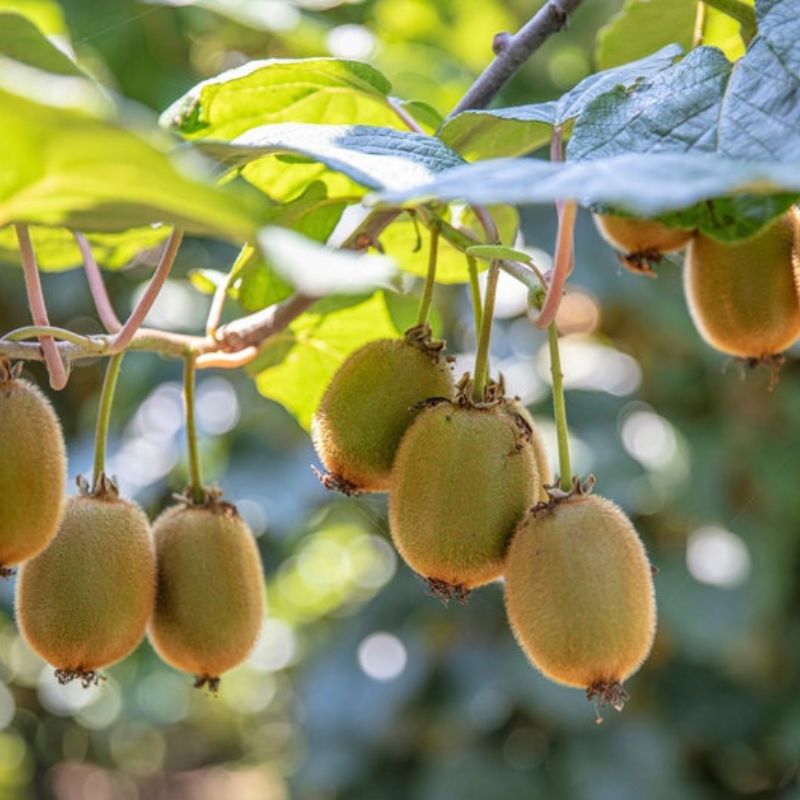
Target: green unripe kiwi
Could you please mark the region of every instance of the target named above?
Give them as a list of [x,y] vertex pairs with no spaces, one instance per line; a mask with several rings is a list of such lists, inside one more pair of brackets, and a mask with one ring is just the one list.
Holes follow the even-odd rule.
[[516,526],[531,506],[545,497],[529,430],[505,402],[485,407],[474,407],[445,401],[421,411],[400,443],[392,473],[392,488],[389,500],[389,517],[392,537],[399,552],[412,569],[428,580],[431,589],[445,597],[459,596],[501,575],[508,543]]
[[779,354],[800,337],[800,300],[798,296],[799,271],[797,248],[798,215],[792,210],[753,237],[732,243],[723,243],[699,234],[689,247],[685,266],[684,285],[688,305],[697,329],[708,344],[720,351],[734,356],[759,359]]
[[56,675],[64,682],[78,677],[86,683],[95,679],[97,670],[117,662],[133,651],[143,637],[154,606],[156,582],[155,557],[150,529],[146,516],[136,504],[116,497],[73,496],[68,499],[58,533],[47,549],[21,567],[17,587],[16,610],[21,633],[32,649],[56,668]]
[[597,228],[606,241],[621,253],[621,262],[632,271],[648,273],[652,272],[652,264],[659,261],[663,254],[680,250],[688,244],[692,237],[693,232],[667,226],[657,221],[641,218],[612,215],[594,215]]
[[312,438],[318,454],[329,473],[332,487],[352,492],[375,492],[388,490],[392,465],[402,435],[419,410],[418,404],[432,397],[453,398],[454,390],[451,372],[440,352],[399,339],[372,341],[351,354],[336,373],[324,394],[312,424]]
[[0,441],[3,447],[3,454],[0,460],[0,573],[8,575],[8,567],[33,557],[46,548],[55,535],[63,512],[66,475],[66,456],[62,431],[58,419],[49,402],[36,386],[24,380],[14,379],[7,363],[0,361]]
[[622,683],[638,669],[651,650],[655,629],[656,610],[651,568],[644,547],[629,519],[614,503],[594,495],[574,495],[554,502],[549,509],[533,510],[518,527],[509,549],[505,572],[507,610],[513,633],[535,667],[547,677],[559,683],[584,689],[591,695],[619,706],[624,698]]
[[264,615],[264,586],[259,552],[249,528],[230,504],[215,501],[206,506],[177,505],[165,510],[153,524],[158,568],[158,588],[155,612],[149,629],[149,637],[158,654],[170,665],[196,676],[198,687],[207,684],[214,690],[218,685],[220,675],[243,661],[250,653],[261,629]]

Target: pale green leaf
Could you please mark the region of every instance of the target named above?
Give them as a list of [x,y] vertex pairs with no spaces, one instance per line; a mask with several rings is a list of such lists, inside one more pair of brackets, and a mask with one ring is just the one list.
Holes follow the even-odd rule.
[[386,100],[391,85],[380,72],[365,63],[329,58],[254,61],[200,83],[167,109],[162,116],[162,124],[173,128],[187,138],[209,138],[229,140],[254,127],[285,122],[297,122],[339,124],[365,124],[404,127]]

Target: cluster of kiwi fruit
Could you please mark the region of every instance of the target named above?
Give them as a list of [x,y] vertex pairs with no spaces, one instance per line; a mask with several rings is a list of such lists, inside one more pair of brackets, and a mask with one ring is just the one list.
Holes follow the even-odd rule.
[[410,329],[403,339],[373,341],[352,353],[331,380],[312,423],[312,438],[327,472],[322,483],[347,493],[388,492],[391,536],[400,555],[438,598],[464,600],[470,591],[501,578],[505,581],[506,608],[512,631],[533,665],[553,681],[585,690],[590,697],[620,709],[626,696],[622,683],[637,670],[650,651],[655,633],[655,602],[651,568],[641,540],[623,512],[610,501],[591,494],[591,488],[574,478],[572,489],[564,492],[553,485],[545,453],[533,421],[517,399],[506,397],[502,380],[490,382],[477,400],[470,375],[455,383],[441,342],[432,341],[427,325]]
[[800,215],[793,207],[749,238],[729,243],[718,241],[703,234],[671,227],[654,220],[599,214],[595,218],[600,233],[620,252],[622,263],[635,272],[652,274],[652,265],[665,254],[687,247],[684,275],[685,294],[692,318],[703,339],[718,351],[753,363],[779,364],[782,352],[800,337]]
[[63,684],[77,678],[87,687],[101,678],[100,670],[128,656],[147,634],[157,653],[171,666],[194,675],[196,685],[216,690],[222,673],[244,661],[255,643],[265,614],[260,557],[251,532],[233,507],[212,490],[205,491],[202,502],[195,502],[189,492],[157,518],[152,527],[140,506],[120,497],[114,480],[101,473],[91,484],[79,477],[79,494],[65,498],[67,466],[63,433],[51,404],[34,384],[20,377],[20,368],[0,359],[0,439],[4,445],[4,457],[0,463],[0,564],[5,575],[21,564],[16,589],[16,615],[20,630],[30,647],[54,667],[56,676]]

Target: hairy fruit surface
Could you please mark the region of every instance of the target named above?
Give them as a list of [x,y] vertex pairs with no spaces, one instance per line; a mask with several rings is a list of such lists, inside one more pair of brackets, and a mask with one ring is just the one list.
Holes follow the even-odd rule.
[[312,437],[319,457],[330,474],[333,486],[354,492],[388,491],[392,465],[400,439],[419,410],[419,404],[430,398],[453,398],[454,390],[450,369],[439,351],[426,349],[424,343],[417,346],[406,339],[373,341],[351,354],[334,376],[325,392],[312,424]]
[[55,668],[61,680],[91,678],[98,669],[114,663],[128,655],[141,641],[154,606],[155,594],[155,557],[149,523],[143,511],[134,503],[114,497],[73,496],[68,499],[61,524],[54,540],[44,552],[22,566],[17,587],[16,611],[21,632],[28,644]]
[[629,269],[635,272],[652,273],[652,265],[660,260],[663,254],[680,250],[688,244],[692,237],[692,232],[667,226],[654,220],[613,215],[594,215],[597,228],[606,241],[621,253],[621,261]]
[[505,402],[485,407],[478,407],[443,402],[422,411],[403,437],[393,468],[389,510],[391,533],[397,549],[412,569],[427,579],[432,589],[444,595],[461,595],[500,576],[509,540],[517,524],[527,511],[543,494],[530,433]]
[[651,568],[643,544],[627,516],[613,503],[599,496],[578,494],[553,502],[547,509],[534,509],[518,527],[508,552],[505,574],[507,613],[516,638],[534,666],[547,677],[559,683],[583,689],[616,705],[624,695],[620,685],[637,670],[649,653],[654,639],[656,611]]
[[204,506],[178,505],[165,510],[153,524],[158,568],[158,585],[156,605],[149,632],[152,645],[166,662],[197,677],[198,685],[206,684],[215,689],[221,674],[242,662],[252,650],[262,625],[264,613],[264,588],[260,557],[252,533],[230,504],[214,502]]
[[689,247],[685,268],[684,285],[688,305],[697,329],[708,344],[720,351],[738,357],[760,359],[779,354],[800,337],[800,301],[798,294],[800,271],[796,249],[798,241],[798,214],[792,210],[753,237],[735,243],[723,243],[699,234]]
[[46,548],[56,534],[63,511],[66,476],[66,456],[62,430],[55,412],[47,399],[33,383],[13,378],[7,364],[0,362],[0,439],[4,453],[0,461],[0,571],[32,557]]

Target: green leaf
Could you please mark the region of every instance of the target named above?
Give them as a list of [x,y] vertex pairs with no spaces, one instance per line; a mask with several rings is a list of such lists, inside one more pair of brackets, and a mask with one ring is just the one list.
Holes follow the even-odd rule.
[[[303,194],[295,201],[272,207],[268,216],[269,223],[292,229],[318,242],[326,242],[337,225],[346,204],[338,198],[328,198],[325,183],[317,181],[311,183]],[[242,249],[233,267],[230,293],[246,311],[256,311],[285,299],[292,293],[292,287],[266,263],[257,248],[248,244]]]
[[758,162],[735,160],[712,154],[683,153],[643,154],[635,153],[587,161],[549,162],[532,159],[500,159],[473,163],[442,173],[427,184],[414,189],[375,196],[372,202],[393,205],[401,203],[418,204],[431,200],[458,201],[487,205],[499,203],[520,204],[551,203],[557,200],[574,200],[584,206],[604,205],[632,214],[650,217],[689,208],[702,201],[719,197],[747,194],[800,194],[800,162]]
[[86,78],[88,77],[64,52],[53,45],[50,41],[28,17],[4,10],[0,4],[0,55],[1,55],[42,71],[59,75]]
[[291,230],[270,226],[259,232],[258,243],[266,262],[301,294],[314,297],[321,297],[332,294],[359,294],[381,287],[386,287],[396,271],[394,261],[387,257],[328,248]]
[[617,87],[628,90],[643,80],[672,65],[682,51],[677,45],[670,45],[649,56],[620,67],[593,74],[583,80],[558,100],[506,108],[464,111],[446,122],[439,134],[443,141],[469,160],[520,155],[530,152],[547,143],[554,127],[569,128],[569,124],[597,97]]
[[200,146],[202,151],[229,167],[236,167],[274,153],[288,153],[309,158],[322,163],[330,169],[344,174],[361,185],[373,189],[399,189],[421,183],[435,173],[464,163],[460,157],[438,139],[423,134],[370,126],[324,125],[297,123],[287,123],[276,125],[265,125],[250,130],[228,143],[205,141]]
[[[191,232],[243,240],[252,237],[263,215],[263,199],[237,185],[213,186],[207,167],[195,155],[169,156],[169,142],[156,131],[138,132],[117,119],[92,116],[78,110],[41,104],[0,89],[0,151],[3,155],[3,168],[0,172],[0,226],[20,222],[95,231],[119,231],[156,222],[180,226]],[[75,78],[57,78],[36,73],[51,88]]]
[[444,123],[444,118],[440,112],[432,106],[427,103],[416,100],[412,100],[408,101],[397,98],[392,98],[393,102],[398,105],[411,115],[420,126],[424,129],[426,133],[433,134]]
[[211,138],[229,140],[254,127],[284,122],[385,125],[398,127],[402,124],[386,100],[391,85],[382,74],[365,63],[336,59],[314,58],[254,61],[200,83],[167,109],[162,116],[162,124],[173,128],[187,138]]
[[366,299],[342,301],[338,298],[329,298],[319,302],[308,312],[298,317],[287,329],[268,340],[261,350],[259,356],[247,370],[255,377],[257,388],[261,394],[283,405],[297,420],[301,426],[308,430],[323,393],[333,375],[349,354],[364,344],[378,338],[398,336],[401,332],[396,325],[383,293],[379,292]]
[[795,45],[800,38],[800,20],[793,0],[771,0],[760,3],[757,10],[759,32],[743,58],[733,65],[715,48],[699,47],[676,65],[659,73],[631,92],[611,92],[597,98],[576,123],[568,150],[570,159],[596,158],[627,152],[694,152],[717,153],[740,159],[795,161],[800,148],[800,51]]
[[[161,245],[170,233],[169,228],[148,226],[115,233],[85,233],[96,261],[101,267],[113,270],[125,267],[144,251]],[[36,254],[38,267],[46,271],[62,271],[82,266],[82,257],[71,232],[63,228],[54,228],[31,226],[29,230]],[[13,227],[7,226],[0,230],[0,263],[19,265],[20,261],[17,239]]]
[[230,293],[247,312],[257,311],[286,299],[293,293],[292,286],[267,265],[256,247],[248,243],[241,250],[232,268],[232,272],[235,277],[232,281]]
[[599,69],[606,69],[624,64],[653,52],[667,44],[678,43],[686,52],[691,48],[697,11],[698,0],[626,0],[624,7],[611,21],[598,32],[595,61]]

